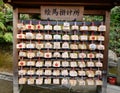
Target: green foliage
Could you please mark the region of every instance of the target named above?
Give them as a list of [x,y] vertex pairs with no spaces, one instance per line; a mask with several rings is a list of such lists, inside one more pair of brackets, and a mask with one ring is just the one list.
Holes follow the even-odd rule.
[[5,33],[5,35],[3,37],[6,42],[12,42],[13,38],[12,33],[8,32],[10,33]]
[[20,14],[20,18],[21,20],[25,20],[30,19],[29,15],[27,14]]
[[13,21],[12,9],[10,5],[6,4],[3,3],[2,0],[0,0],[0,43],[6,43],[4,42],[9,43],[7,42],[12,43],[12,19]]
[[120,6],[117,6],[111,10],[111,22],[110,26],[111,24],[110,29],[110,46],[109,44],[110,49],[116,52],[119,57],[120,55]]
[[0,34],[0,43],[4,43],[5,41],[3,35]]
[[5,17],[3,13],[4,12],[0,12],[0,32],[5,31],[3,30],[7,30],[6,29],[4,22],[4,17]]
[[0,22],[0,32],[4,31],[5,29],[6,31],[6,28],[4,24],[2,23],[4,22]]
[[103,21],[103,17],[101,16],[95,16],[85,15],[84,17],[84,21],[91,21],[89,22],[96,21]]
[[3,0],[0,0],[0,5],[3,5]]

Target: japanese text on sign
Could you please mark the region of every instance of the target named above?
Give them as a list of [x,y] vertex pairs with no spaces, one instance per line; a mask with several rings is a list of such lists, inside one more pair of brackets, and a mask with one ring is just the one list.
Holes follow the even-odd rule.
[[80,20],[83,14],[82,11],[83,11],[83,7],[70,7],[56,6],[41,6],[41,18],[44,19],[51,18],[49,19],[60,20],[74,20],[75,19]]

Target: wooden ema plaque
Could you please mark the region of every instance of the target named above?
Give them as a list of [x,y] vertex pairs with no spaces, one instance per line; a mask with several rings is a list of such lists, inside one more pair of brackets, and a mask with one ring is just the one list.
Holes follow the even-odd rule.
[[52,20],[74,20],[74,19],[78,20],[82,20],[83,16],[84,7],[82,6],[41,6],[41,19],[48,19],[48,18]]

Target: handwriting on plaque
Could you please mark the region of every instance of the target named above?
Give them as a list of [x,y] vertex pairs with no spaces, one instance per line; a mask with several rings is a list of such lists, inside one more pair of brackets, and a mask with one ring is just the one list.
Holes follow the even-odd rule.
[[41,6],[41,18],[43,19],[47,19],[47,18],[55,20],[75,20],[73,19],[81,20],[83,16],[83,12],[84,8],[82,6],[76,7],[70,6],[72,7],[68,6],[69,7],[63,6]]

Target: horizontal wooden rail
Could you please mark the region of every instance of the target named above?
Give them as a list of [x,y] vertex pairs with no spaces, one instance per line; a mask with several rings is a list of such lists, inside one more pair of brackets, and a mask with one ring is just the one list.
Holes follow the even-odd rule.
[[[40,8],[18,8],[18,12],[22,14],[22,13],[25,14],[40,14],[41,11]],[[84,15],[105,15],[105,10],[84,10]]]
[[85,5],[83,6],[88,5],[86,6],[90,5],[93,6],[91,5],[100,6],[111,6],[113,4],[109,3],[86,3],[72,2],[36,2],[28,1],[30,2],[18,1],[14,1],[14,4],[19,4],[32,5],[54,5],[52,4],[57,5]]

